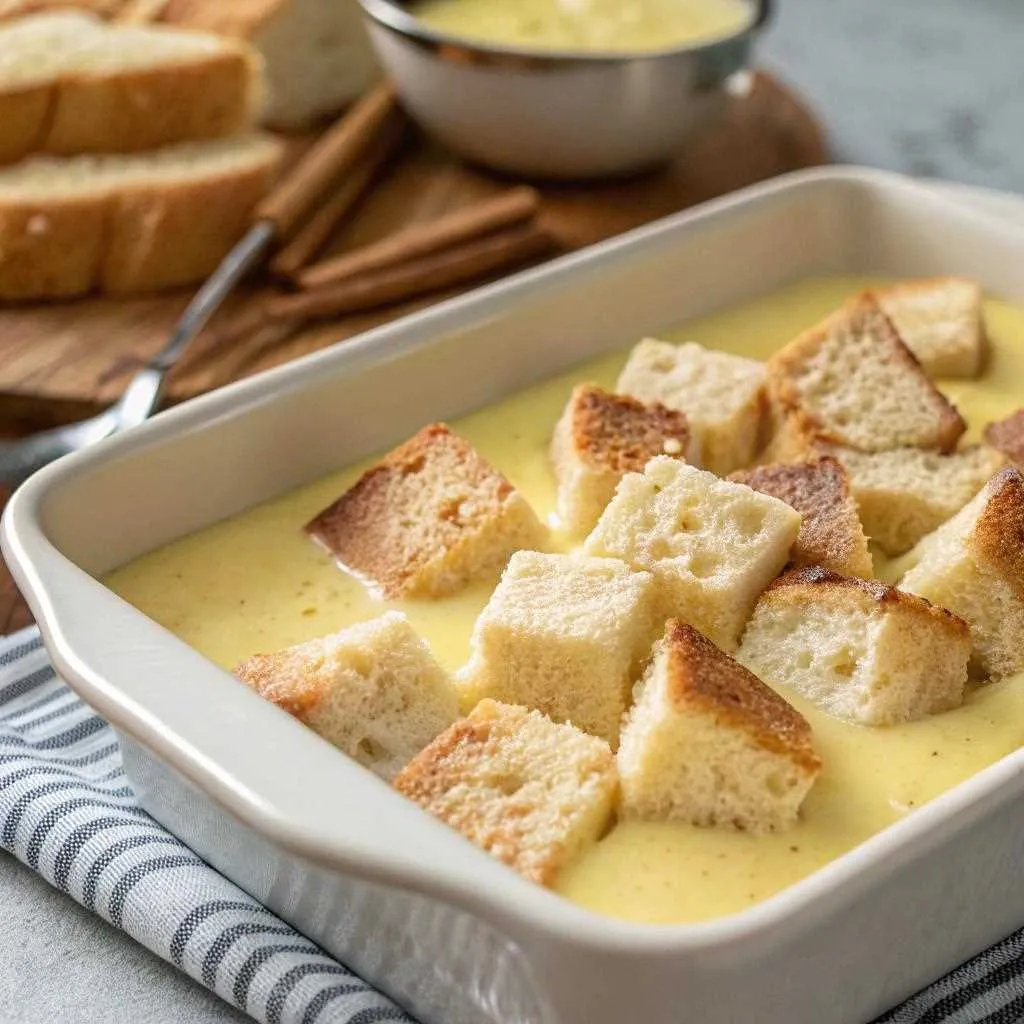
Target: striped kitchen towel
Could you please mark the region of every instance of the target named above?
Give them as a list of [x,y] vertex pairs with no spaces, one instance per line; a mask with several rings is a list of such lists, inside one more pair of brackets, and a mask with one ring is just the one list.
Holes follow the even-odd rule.
[[[27,630],[0,642],[0,844],[51,883],[243,1011],[268,1024],[372,1024],[413,1021],[406,1013],[220,875],[138,808],[122,768],[116,740],[111,728],[76,697],[54,673],[35,630]],[[951,973],[879,1020],[878,1024],[1015,1024],[1024,1020],[1024,929]]]

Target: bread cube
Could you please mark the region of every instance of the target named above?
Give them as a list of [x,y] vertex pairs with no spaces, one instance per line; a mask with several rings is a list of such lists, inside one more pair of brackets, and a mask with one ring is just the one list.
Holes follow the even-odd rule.
[[457,722],[417,756],[394,781],[398,791],[530,880],[546,886],[554,883],[561,869],[596,841],[609,826],[619,788],[614,759],[608,744],[569,725],[556,724],[537,711],[483,699],[467,717]]
[[787,829],[796,823],[800,806],[819,774],[821,762],[814,750],[810,725],[790,704],[692,627],[672,619],[636,692],[636,701],[625,722],[617,758],[622,794],[622,812],[625,817],[655,820],[681,820],[697,826],[722,826],[760,833]]
[[901,588],[950,609],[969,623],[973,645],[972,668],[975,673],[1000,678],[1024,670],[1024,478],[1018,470],[1008,466],[995,475],[983,489],[960,512],[919,543],[908,558],[915,564],[900,581]]
[[458,693],[449,675],[434,659],[428,647],[401,613],[388,612],[380,618],[270,654],[253,655],[236,666],[235,675],[265,698],[282,707],[350,757],[389,781],[420,751],[459,716]]
[[842,576],[816,566],[792,571],[775,582],[760,599],[743,636],[736,659],[773,686],[789,687],[834,716],[865,725],[878,726],[907,722],[956,707],[962,702],[971,645],[967,625],[955,615],[918,597],[877,582]]
[[551,456],[558,484],[558,513],[564,528],[574,535],[586,534],[592,529],[614,494],[618,482],[627,471],[641,471],[650,458],[663,453],[685,460],[691,442],[685,414],[656,403],[647,405],[632,397],[609,393],[593,385],[584,384],[576,387],[555,429],[551,446]]
[[514,550],[540,546],[546,533],[526,500],[502,475],[443,423],[426,427],[383,458],[352,487],[306,526],[307,532],[349,570],[373,584],[385,598],[446,596],[475,580],[497,577]]
[[720,476],[751,464],[762,445],[767,430],[764,364],[760,362],[705,348],[694,342],[676,345],[653,339],[645,339],[635,346],[618,380],[616,390],[645,402],[657,402],[685,413],[693,436],[693,461]]
[[873,576],[873,563],[855,501],[851,495],[848,476],[840,462],[826,455],[793,463],[777,463],[731,474],[730,479],[785,502],[802,515],[800,532],[791,552],[791,561],[794,566],[819,565],[837,572],[867,578]]
[[985,357],[986,339],[982,311],[982,290],[975,281],[954,277],[938,277],[929,279],[902,282],[886,288],[875,289],[872,293],[882,309],[892,322],[902,339],[930,377],[973,378],[980,372]]
[[833,446],[829,449],[846,468],[864,529],[873,542],[888,556],[900,556],[961,509],[1007,461],[992,447],[977,445],[947,455],[915,448],[900,448],[885,452],[865,453]]
[[622,559],[636,570],[651,571],[657,584],[662,618],[677,617],[694,626],[726,651],[732,651],[761,591],[784,568],[800,529],[801,517],[790,505],[740,484],[722,481],[712,474],[669,458],[659,457],[649,462],[643,474],[628,474],[583,547],[589,555]]
[[1024,407],[1005,418],[988,424],[983,431],[984,440],[991,446],[1000,452],[1019,469],[1024,471]]
[[815,327],[797,337],[768,361],[768,382],[777,436],[771,448],[773,458],[782,462],[799,456],[817,440],[871,452],[903,447],[919,447],[947,452],[953,449],[966,427],[958,412],[933,385],[872,296],[863,294]]
[[648,573],[633,573],[622,561],[522,551],[513,556],[499,584],[473,628],[470,659],[458,676],[466,707],[485,697],[538,709],[558,723],[566,721],[617,746],[620,722],[632,686],[660,629],[656,616],[654,584]]

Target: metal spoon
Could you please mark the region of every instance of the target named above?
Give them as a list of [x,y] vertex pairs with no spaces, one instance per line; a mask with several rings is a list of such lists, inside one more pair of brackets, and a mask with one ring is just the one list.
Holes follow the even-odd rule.
[[234,287],[271,247],[294,231],[340,175],[351,168],[389,119],[399,116],[391,86],[382,85],[353,107],[310,151],[259,206],[252,227],[223,260],[189,303],[164,347],[137,372],[118,401],[94,417],[37,433],[20,440],[0,442],[0,482],[15,486],[48,463],[143,422],[158,410],[167,374]]

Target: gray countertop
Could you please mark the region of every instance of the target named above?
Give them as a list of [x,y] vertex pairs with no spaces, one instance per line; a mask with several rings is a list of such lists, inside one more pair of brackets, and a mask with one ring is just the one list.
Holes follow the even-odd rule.
[[[1024,2],[1016,0],[779,0],[776,21],[762,48],[762,61],[807,97],[828,127],[831,150],[840,160],[1007,189],[1024,189],[1024,64],[1019,55],[1024,36]],[[0,1022],[173,1024],[202,1021],[236,1022],[247,1019],[47,884],[8,856],[0,853],[0,905],[5,911],[0,933]]]

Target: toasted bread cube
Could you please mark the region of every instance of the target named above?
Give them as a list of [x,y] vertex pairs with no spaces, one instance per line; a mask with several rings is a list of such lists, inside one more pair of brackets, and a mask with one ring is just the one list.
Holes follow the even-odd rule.
[[553,884],[562,868],[600,838],[610,822],[619,788],[614,759],[607,743],[565,724],[556,724],[536,711],[483,699],[468,716],[453,725],[417,756],[395,780],[395,787],[407,797],[530,880],[546,886]]
[[790,558],[794,566],[819,565],[836,572],[867,578],[873,576],[873,564],[866,537],[850,489],[848,476],[840,462],[826,455],[794,463],[777,463],[731,474],[730,479],[785,502],[802,515],[802,524]]
[[694,342],[677,345],[646,338],[634,347],[618,380],[616,390],[645,402],[657,402],[685,413],[693,436],[693,461],[720,476],[750,464],[758,453],[767,432],[765,384],[765,366],[760,362],[705,348]]
[[970,648],[969,628],[959,617],[922,599],[878,582],[837,575],[817,566],[792,571],[775,582],[760,599],[743,636],[737,659],[773,686],[789,687],[834,716],[871,726],[908,722],[956,707],[962,702]]
[[988,424],[983,431],[984,440],[991,446],[999,451],[1020,470],[1024,471],[1024,407],[1005,418]]
[[426,427],[383,458],[350,489],[306,526],[307,532],[349,570],[374,584],[385,598],[446,596],[460,589],[470,581],[498,576],[513,551],[541,545],[545,530],[524,498],[502,475],[443,423]]
[[657,584],[662,618],[677,617],[696,627],[726,651],[732,651],[762,589],[784,568],[800,529],[801,517],[793,508],[781,501],[670,458],[659,457],[649,462],[643,474],[627,474],[583,548],[590,555],[621,559],[637,570],[651,571]]
[[618,482],[626,472],[641,471],[650,458],[663,453],[685,460],[691,440],[685,414],[658,403],[647,405],[630,396],[611,394],[593,385],[584,384],[576,387],[554,431],[551,447],[551,456],[558,484],[558,514],[565,529],[576,535],[586,534],[592,529],[614,494]]
[[304,642],[276,653],[252,656],[236,666],[235,675],[265,698],[289,712],[330,743],[389,782],[422,749],[459,717],[458,693],[448,673],[436,662],[427,646],[400,612],[389,612],[378,618],[331,635]]
[[668,621],[665,636],[636,691],[636,701],[625,722],[617,758],[624,816],[643,819],[684,821],[697,826],[722,826],[760,833],[787,829],[797,822],[799,808],[821,769],[820,757],[814,751],[810,725],[787,701],[693,628],[675,619]]
[[907,552],[920,540],[958,512],[1006,462],[1001,454],[988,446],[976,445],[947,455],[915,448],[901,448],[885,452],[867,453],[836,447],[829,448],[846,468],[864,529],[873,542],[887,555],[896,556]]
[[874,290],[873,294],[885,314],[889,317],[902,339],[930,377],[973,378],[980,372],[985,357],[986,339],[982,311],[982,290],[975,281],[955,277],[939,277],[902,283]]
[[900,587],[953,611],[969,623],[973,645],[972,669],[996,679],[1024,670],[1024,478],[1018,470],[1008,466],[995,475],[976,497],[951,519],[919,543],[908,558],[917,564],[900,581]]
[[485,697],[538,709],[557,722],[567,722],[617,745],[620,722],[633,681],[637,678],[660,627],[655,618],[655,590],[650,574],[631,572],[622,561],[525,552],[514,554],[499,584],[473,628],[470,659],[458,676],[468,705]]
[[776,428],[789,443],[774,442],[772,452],[777,460],[799,457],[800,446],[822,441],[866,451],[883,451],[903,446],[951,451],[966,427],[959,413],[934,386],[871,295],[863,294],[777,352],[768,363],[769,388]]

